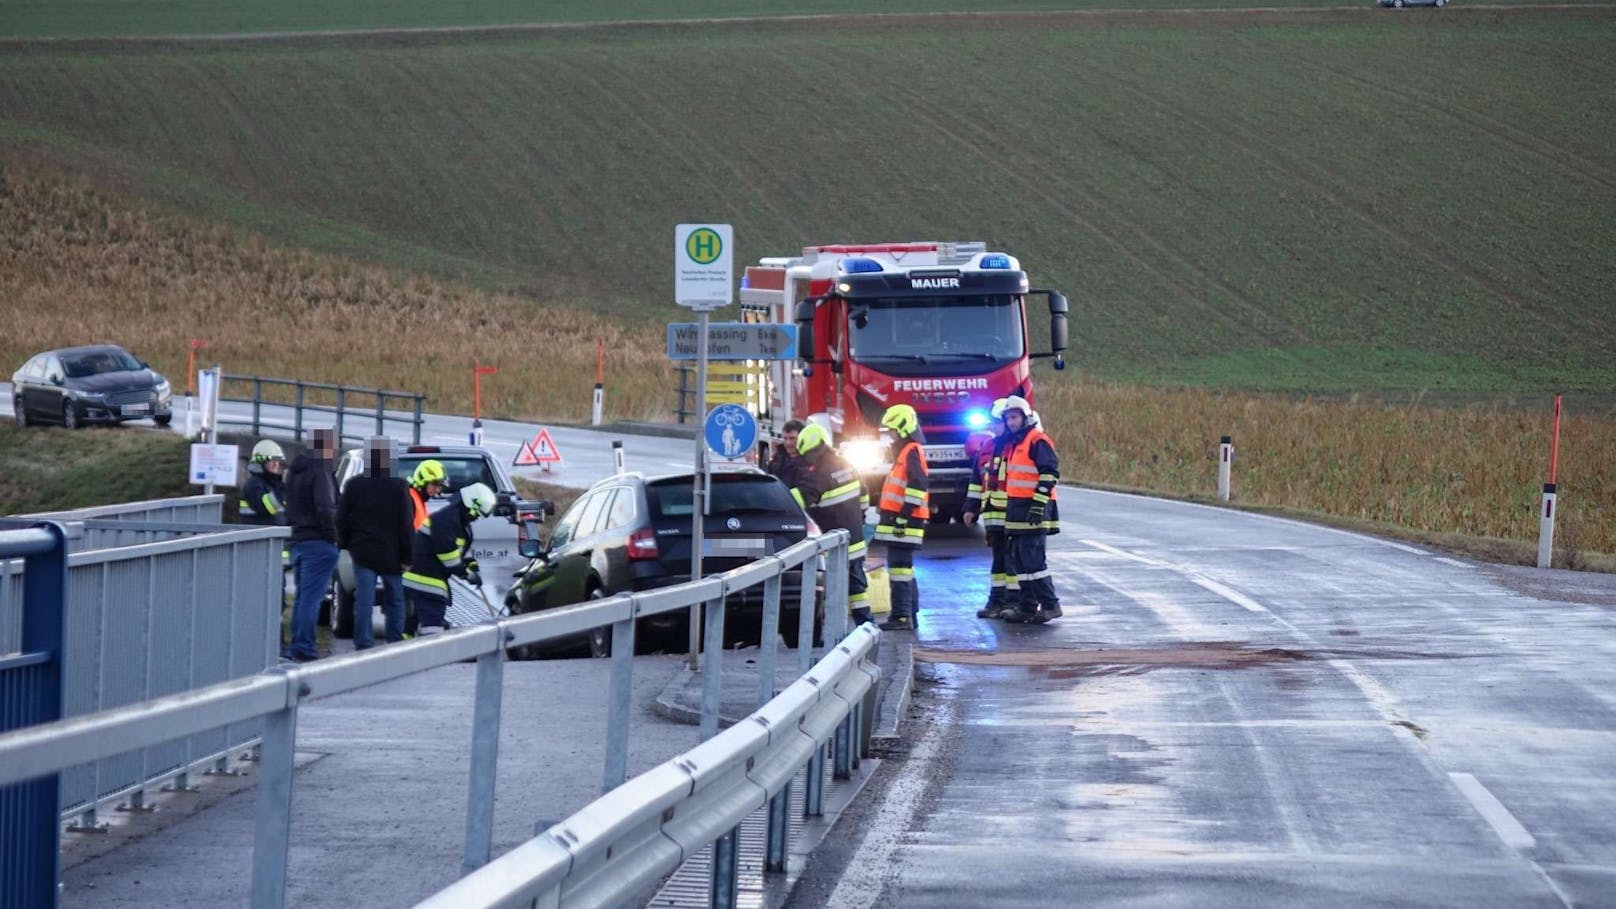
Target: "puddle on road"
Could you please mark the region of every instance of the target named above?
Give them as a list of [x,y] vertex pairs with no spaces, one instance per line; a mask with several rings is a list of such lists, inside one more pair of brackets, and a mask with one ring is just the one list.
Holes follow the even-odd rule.
[[1241,642],[1185,642],[1145,648],[1114,648],[1021,650],[997,652],[916,647],[912,654],[916,661],[962,665],[1029,668],[1042,671],[1053,677],[1108,674],[1126,671],[1148,671],[1157,668],[1236,669],[1312,660],[1313,654],[1288,648],[1253,648]]

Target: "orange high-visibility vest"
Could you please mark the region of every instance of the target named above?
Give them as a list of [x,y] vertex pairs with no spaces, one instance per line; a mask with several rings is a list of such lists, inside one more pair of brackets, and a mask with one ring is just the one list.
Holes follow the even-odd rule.
[[910,491],[907,471],[908,459],[911,448],[919,452],[922,474],[930,474],[923,450],[917,442],[911,440],[900,449],[893,468],[884,481],[879,509],[884,512],[899,513],[907,500],[914,504],[912,518],[922,522],[930,518],[928,491]]
[[[1002,475],[1004,480],[1004,489],[1009,499],[1030,499],[1035,495],[1040,477],[1039,470],[1030,455],[1030,450],[1036,442],[1041,440],[1053,446],[1052,440],[1038,428],[1032,428],[1009,452]],[[1055,490],[1052,483],[1048,498],[1055,499]]]
[[413,507],[413,529],[419,531],[428,518],[428,510],[425,498],[422,491],[412,486],[409,491]]

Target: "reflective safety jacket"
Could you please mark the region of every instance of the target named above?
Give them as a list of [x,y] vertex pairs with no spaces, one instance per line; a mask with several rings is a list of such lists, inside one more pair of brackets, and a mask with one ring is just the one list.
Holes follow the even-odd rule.
[[463,505],[452,503],[429,517],[415,533],[413,558],[410,569],[402,575],[405,588],[445,601],[451,599],[447,579],[452,576],[465,577],[468,572],[466,563],[470,558],[473,536],[468,512]]
[[796,473],[797,485],[792,488],[792,495],[823,532],[838,529],[847,530],[850,536],[849,560],[864,559],[866,545],[863,535],[864,511],[868,504],[868,497],[857,473],[842,457],[825,444],[821,444],[804,455]]
[[875,539],[902,545],[920,546],[923,542],[926,521],[930,518],[928,484],[929,469],[918,434],[907,438],[899,451],[891,470],[883,483]]
[[972,482],[968,492],[965,510],[979,512],[980,522],[985,528],[1002,529],[1006,507],[1006,496],[1001,476],[1007,436],[995,436],[992,448],[982,453],[977,463],[973,465]]
[[[1004,526],[1006,533],[1059,533],[1059,525],[1055,487],[1059,477],[1059,463],[1052,441],[1035,426],[1009,438],[1001,472],[1007,503]],[[1044,516],[1042,521],[1033,524],[1029,518],[1034,504],[1043,506]]]
[[261,464],[253,463],[248,465],[248,478],[242,488],[238,503],[239,519],[241,523],[255,525],[286,525],[288,521],[284,505],[285,485],[281,478],[269,473]]

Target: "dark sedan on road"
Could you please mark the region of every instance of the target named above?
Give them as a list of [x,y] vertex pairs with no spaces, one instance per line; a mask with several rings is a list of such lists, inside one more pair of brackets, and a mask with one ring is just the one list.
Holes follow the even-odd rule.
[[[509,613],[520,614],[631,592],[669,586],[689,580],[692,548],[693,477],[687,473],[663,476],[617,475],[598,481],[555,522],[550,538],[505,598]],[[715,473],[712,477],[710,514],[703,522],[703,574],[726,571],[778,552],[819,532],[779,479],[756,470]],[[685,651],[688,638],[687,611],[644,617],[637,623],[636,650]],[[726,603],[725,643],[756,642],[761,628],[762,586],[732,595]],[[780,627],[788,644],[795,644],[801,586],[800,570],[790,570],[782,579]],[[601,628],[569,646],[587,649],[594,656],[610,655],[610,628]],[[536,649],[546,652],[567,648],[569,641]],[[823,617],[816,612],[816,634]]]
[[72,428],[91,423],[114,424],[130,420],[151,418],[160,426],[167,426],[172,420],[170,383],[147,364],[115,344],[60,349],[39,354],[27,361],[12,377],[13,408],[17,425],[25,426],[33,423],[54,422]]

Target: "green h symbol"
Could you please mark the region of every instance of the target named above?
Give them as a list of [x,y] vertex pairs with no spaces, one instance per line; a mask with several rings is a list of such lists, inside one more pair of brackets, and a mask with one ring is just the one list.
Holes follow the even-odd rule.
[[687,253],[692,260],[699,264],[711,264],[719,258],[722,248],[722,241],[720,236],[710,228],[699,228],[691,233],[687,239],[686,247]]

